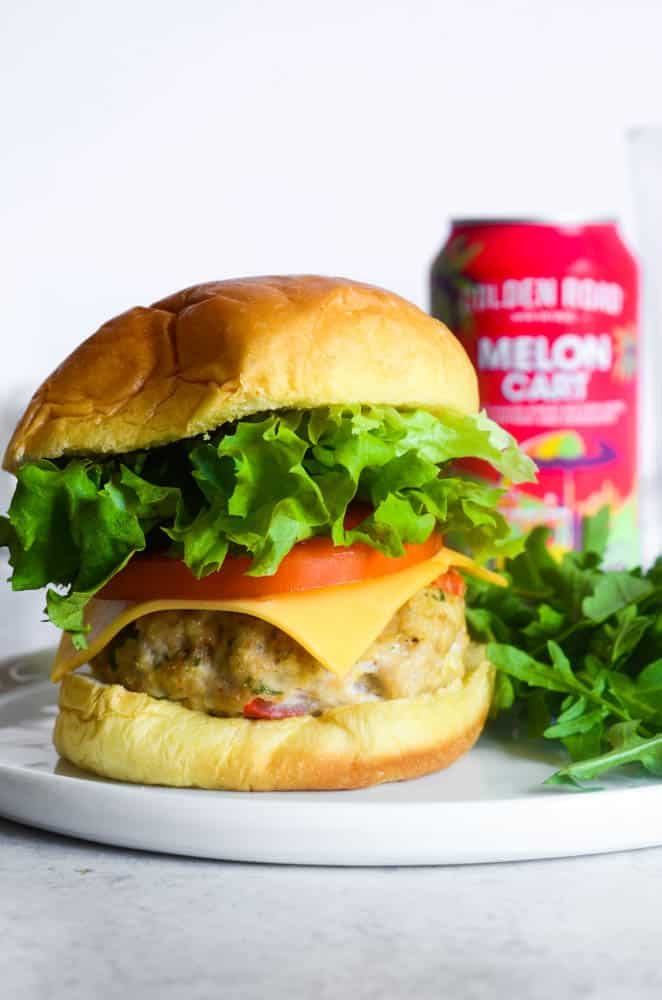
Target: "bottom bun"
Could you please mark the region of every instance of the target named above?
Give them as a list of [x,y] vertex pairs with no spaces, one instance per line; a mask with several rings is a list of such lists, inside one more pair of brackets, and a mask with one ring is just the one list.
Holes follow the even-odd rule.
[[212,789],[267,791],[280,790],[348,789],[420,776],[448,766],[472,746],[482,730],[490,704],[495,670],[484,658],[455,687],[413,698],[365,703],[331,709],[318,716],[301,716],[275,721],[215,717],[115,685],[105,686],[84,675],[67,675],[61,685],[60,712],[55,725],[54,742],[60,755],[79,767],[106,777],[136,783]]

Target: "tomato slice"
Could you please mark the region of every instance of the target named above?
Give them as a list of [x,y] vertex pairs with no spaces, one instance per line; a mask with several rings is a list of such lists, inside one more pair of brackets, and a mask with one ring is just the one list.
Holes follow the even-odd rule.
[[450,569],[445,573],[438,577],[431,585],[437,587],[450,596],[455,596],[464,597],[466,592],[466,583],[464,579],[458,571],[454,569]]
[[442,536],[434,532],[425,543],[406,544],[403,556],[391,558],[363,543],[357,543],[348,547],[335,547],[329,537],[316,537],[298,543],[285,557],[274,575],[262,577],[246,576],[252,562],[249,556],[227,557],[220,570],[198,580],[183,562],[161,554],[142,554],[133,557],[124,569],[109,581],[96,596],[104,600],[144,601],[158,599],[181,600],[211,600],[241,598],[255,598],[308,590],[388,575],[408,568],[432,557],[442,546]]
[[289,706],[269,701],[260,697],[256,697],[243,707],[243,714],[245,718],[254,719],[281,719],[309,714],[309,709],[305,704],[293,705]]

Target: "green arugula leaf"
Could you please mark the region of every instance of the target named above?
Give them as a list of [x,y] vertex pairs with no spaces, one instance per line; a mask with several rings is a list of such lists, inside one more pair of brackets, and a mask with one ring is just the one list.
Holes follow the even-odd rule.
[[592,517],[584,518],[582,522],[582,539],[584,551],[594,553],[602,558],[605,552],[609,533],[609,508],[605,506]]
[[496,676],[491,709],[492,718],[501,712],[509,709],[513,706],[516,696],[514,685],[508,675],[502,672],[498,672]]
[[608,711],[600,708],[586,711],[586,699],[582,697],[566,712],[560,716],[555,724],[548,726],[543,735],[548,738],[566,739],[571,736],[592,732],[602,723]]
[[612,571],[600,577],[592,594],[584,598],[582,605],[582,611],[587,618],[594,622],[599,623],[603,622],[612,615],[625,608],[640,601],[653,592],[653,586],[648,580],[640,578],[624,571]]
[[616,698],[619,704],[631,718],[640,719],[645,722],[653,722],[659,718],[662,723],[662,697],[656,699],[655,692],[645,691],[640,691],[638,682],[633,681],[629,676],[616,670],[612,670],[607,675],[607,683],[610,691]]
[[524,694],[520,689],[519,693],[526,707],[526,734],[529,739],[538,739],[543,737],[545,732],[550,725],[552,721],[548,700],[544,689],[532,688]]
[[554,640],[548,640],[547,646],[552,663],[556,671],[565,681],[569,690],[577,689],[577,681],[569,661],[562,649]]
[[527,636],[534,638],[545,638],[551,635],[557,635],[560,631],[565,623],[566,619],[564,614],[545,603],[543,603],[538,606],[536,613],[536,619],[525,626],[523,630]]
[[662,773],[662,558],[646,572],[604,569],[599,563],[607,535],[607,514],[604,510],[584,523],[584,551],[566,554],[559,562],[551,556],[546,528],[532,530],[521,553],[504,564],[510,586],[506,593],[483,582],[469,582],[467,621],[474,638],[488,642],[487,651],[500,676],[507,679],[511,688],[499,681],[490,716],[512,716],[512,733],[526,733],[562,743],[573,762],[556,773],[549,782],[577,787],[623,765],[635,765],[654,776]]
[[574,733],[561,738],[561,742],[572,760],[583,760],[600,755],[602,746],[604,725],[602,720],[591,729],[585,732]]
[[489,643],[487,649],[487,656],[493,664],[506,674],[525,682],[533,687],[540,687],[546,690],[564,693],[582,691],[582,687],[576,680],[573,674],[568,678],[563,670],[559,671],[553,666],[548,666],[534,659],[523,651],[512,646]]
[[[649,618],[634,614],[622,622],[616,634],[611,657],[611,662],[616,663],[619,659],[632,653],[652,624]],[[627,610],[632,610],[632,605]]]
[[611,770],[639,762],[650,773],[656,776],[662,776],[662,733],[648,739],[643,739],[633,734],[606,753],[584,760],[574,762],[560,769],[546,780],[546,784],[564,784],[571,783],[582,788],[582,782],[593,780]]

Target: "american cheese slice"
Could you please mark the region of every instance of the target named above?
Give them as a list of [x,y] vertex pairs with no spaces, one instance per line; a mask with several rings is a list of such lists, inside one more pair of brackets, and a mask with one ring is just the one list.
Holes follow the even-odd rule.
[[236,612],[259,618],[276,626],[289,635],[332,672],[342,679],[381,632],[395,612],[415,594],[454,565],[472,574],[499,584],[506,584],[502,577],[477,565],[473,560],[450,549],[442,548],[435,556],[412,567],[387,576],[296,593],[260,598],[205,601],[157,600],[137,602],[90,600],[85,612],[86,624],[90,627],[87,649],[77,652],[67,634],[63,635],[53,667],[52,678],[56,682],[100,652],[119,631],[138,618],[154,612],[170,610],[206,610]]

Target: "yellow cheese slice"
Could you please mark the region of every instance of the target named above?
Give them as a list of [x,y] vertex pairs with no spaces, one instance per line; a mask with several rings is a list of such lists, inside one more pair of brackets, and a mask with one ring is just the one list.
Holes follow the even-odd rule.
[[471,558],[444,547],[433,557],[405,570],[382,577],[301,592],[260,598],[204,601],[162,600],[139,602],[91,600],[85,609],[85,620],[89,628],[87,649],[77,652],[67,634],[63,635],[52,671],[52,681],[57,681],[99,653],[119,631],[138,618],[154,612],[170,610],[206,610],[236,612],[259,618],[276,626],[293,638],[325,667],[342,679],[381,632],[395,612],[415,594],[453,566],[461,567],[470,573],[498,584],[505,584],[503,577],[479,566]]

